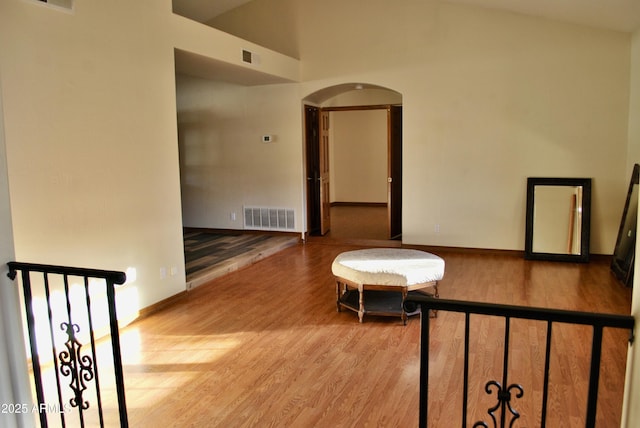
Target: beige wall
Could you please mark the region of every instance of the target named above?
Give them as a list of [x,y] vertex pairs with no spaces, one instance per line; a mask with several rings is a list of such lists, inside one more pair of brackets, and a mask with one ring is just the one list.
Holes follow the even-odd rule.
[[331,111],[330,116],[330,193],[332,202],[387,203],[387,110],[363,110]]
[[631,49],[631,74],[630,91],[629,114],[628,128],[629,146],[627,169],[628,174],[630,177],[634,163],[640,163],[640,71],[640,29],[633,34]]
[[[523,249],[526,176],[586,176],[594,178],[592,252],[611,253],[627,183],[630,35],[489,10],[412,0],[390,9],[385,1],[374,1],[366,8],[355,10],[352,3],[333,0],[321,3],[305,0],[286,18],[297,17],[298,45],[304,82],[238,91],[253,105],[244,115],[245,123],[227,123],[229,135],[240,132],[245,142],[268,131],[285,137],[282,146],[275,146],[260,186],[252,193],[266,195],[265,200],[282,191],[276,201],[303,207],[301,100],[321,88],[349,82],[373,83],[401,93],[404,107],[404,179],[403,234],[405,243],[519,250]],[[2,85],[17,256],[57,263],[69,263],[121,269],[136,268],[140,305],[145,306],[184,289],[181,234],[181,210],[173,61],[174,47],[235,62],[238,48],[247,44],[237,38],[171,14],[169,1],[77,3],[73,13],[59,13],[37,3],[9,0],[0,4]],[[264,52],[265,67],[289,79],[296,79],[298,62]],[[175,278],[159,279],[160,268],[175,266],[179,272]],[[240,204],[231,200],[218,211],[225,217]],[[395,29],[391,32],[379,32],[381,24]],[[287,2],[272,0],[278,8]]]
[[[295,209],[296,231],[303,231],[302,190],[302,147],[301,143],[300,98],[295,85],[279,85],[247,87],[201,79],[179,76],[177,80],[177,100],[183,219],[184,226],[193,227],[243,229],[243,206],[259,206]],[[261,137],[268,134],[274,137],[273,143],[262,143]]]
[[[18,289],[18,283],[12,281],[7,277],[8,269],[6,263],[15,260],[14,244],[12,227],[6,157],[2,91],[0,91],[0,238],[0,293],[0,371],[6,375],[5,379],[0,386],[0,403],[23,403],[28,405],[32,403],[30,383],[28,374],[26,353],[24,348],[14,344],[21,344],[23,336],[20,320],[20,303]],[[4,412],[0,413],[0,426],[10,428],[35,425],[35,418],[31,414]]]
[[[77,2],[72,13],[63,12],[35,2],[8,0],[0,4],[0,60],[5,111],[6,140],[16,258],[23,261],[136,271],[137,280],[120,289],[119,293],[136,306],[145,306],[184,289],[184,266],[181,236],[172,39],[165,27],[170,14],[150,13],[156,2]],[[160,268],[176,267],[178,275],[160,280]]]
[[[383,15],[381,1],[360,12],[357,23],[336,22],[327,30],[321,30],[311,17],[320,22],[331,19],[323,10],[342,16],[351,11],[341,2],[332,1],[327,5],[307,5],[302,20],[301,48],[303,75],[303,94],[313,93],[321,88],[347,82],[368,82],[398,91],[403,97],[404,162],[403,243],[522,250],[524,246],[526,177],[530,176],[591,177],[594,181],[591,252],[612,253],[628,181],[626,172],[629,75],[629,35],[483,9],[412,1]],[[396,47],[380,40],[375,27],[363,27],[363,23],[387,20],[399,31],[390,32]],[[422,37],[420,44],[411,37]],[[318,46],[323,38],[327,47]]]
[[[350,82],[372,83],[401,93],[404,109],[404,176],[403,237],[404,243],[523,250],[526,176],[585,176],[593,178],[592,252],[612,253],[630,171],[640,152],[638,77],[630,81],[630,64],[638,76],[638,38],[627,34],[477,8],[425,0],[408,0],[392,6],[385,0],[362,2],[298,0],[265,0],[249,3],[236,27],[264,22],[266,11],[282,12],[270,30],[282,32],[265,37],[257,32],[254,44],[171,14],[171,0],[107,1],[77,1],[72,13],[59,12],[37,2],[22,0],[0,1],[0,83],[16,259],[135,271],[136,279],[119,290],[121,306],[145,307],[185,289],[174,66],[174,47],[239,65],[239,51],[246,46],[260,53],[263,70],[296,83],[246,89],[234,88],[228,96],[240,97],[220,112],[225,138],[247,148],[266,131],[278,136],[273,146],[257,149],[262,158],[232,148],[232,162],[246,162],[253,184],[224,191],[252,195],[252,202],[304,205],[302,161],[302,99],[322,88]],[[216,217],[239,207],[238,197],[212,209]],[[195,105],[215,106],[217,101],[195,98],[180,106],[188,112]],[[160,269],[176,266],[177,274],[160,280]],[[300,58],[300,62],[261,48],[261,44]],[[200,87],[211,94],[208,82]]]
[[[428,1],[408,1],[390,8],[388,2],[375,0],[360,9],[355,2],[332,0],[325,2],[278,0],[258,0],[216,20],[216,26],[273,49],[295,53],[301,58],[302,98],[327,87],[356,82],[372,84],[397,91],[402,96],[404,144],[403,243],[522,250],[524,245],[526,178],[530,176],[591,177],[594,181],[591,244],[592,253],[612,253],[627,187],[627,145],[629,97],[629,57],[630,39],[629,34],[479,8]],[[268,8],[291,11],[273,18],[279,25],[267,31],[251,24],[265,19]],[[293,27],[298,40],[295,49],[285,45],[276,33]]]
[[[640,163],[640,29],[633,34],[631,50],[631,80],[629,126],[629,168],[629,177],[634,163]],[[640,396],[640,351],[638,347],[637,336],[634,343],[629,349],[629,362],[627,368],[627,378],[624,403],[622,427],[634,427],[640,425],[640,408],[637,404]],[[640,271],[640,264],[639,257],[635,257],[635,266],[634,287],[631,314],[638,320],[640,316],[640,275],[636,274]],[[636,239],[636,249],[639,243]]]
[[[3,94],[6,144],[16,258],[25,261],[121,270],[129,272],[129,282],[118,290],[120,314],[129,320],[138,310],[185,290],[185,281],[177,133],[174,51],[176,47],[234,65],[241,65],[241,50],[247,47],[261,56],[260,71],[274,73],[284,80],[296,80],[300,72],[297,61],[203,25],[171,14],[171,0],[76,2],[72,11],[64,11],[37,1],[7,0],[0,2],[0,86]],[[296,145],[292,152],[278,158],[294,169],[283,167],[274,182],[283,185],[288,204],[292,200],[301,205],[299,124],[295,124],[281,135],[296,134]],[[244,99],[263,110],[271,109],[271,89],[257,89]],[[277,109],[270,115],[296,123],[299,97],[295,97],[289,110]],[[262,115],[248,107],[248,122]],[[260,133],[267,127],[258,122],[248,125]]]
[[[299,12],[300,0],[258,1],[254,0],[249,4],[245,4],[211,20],[207,24],[226,32],[236,35],[245,40],[253,42],[294,58],[300,58],[299,25]],[[254,17],[254,25],[247,25],[247,14]]]

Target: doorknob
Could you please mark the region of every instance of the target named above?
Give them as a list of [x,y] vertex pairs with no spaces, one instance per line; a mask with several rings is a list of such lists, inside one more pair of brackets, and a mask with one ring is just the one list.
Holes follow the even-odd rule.
[[389,182],[387,183],[392,183],[392,177],[388,177],[387,181]]

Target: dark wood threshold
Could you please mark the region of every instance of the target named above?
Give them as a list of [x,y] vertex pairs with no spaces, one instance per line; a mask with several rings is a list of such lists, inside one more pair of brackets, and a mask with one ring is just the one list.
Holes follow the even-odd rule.
[[384,247],[401,248],[401,241],[397,240],[383,240],[360,238],[335,238],[320,236],[313,236],[306,234],[305,237],[305,243],[321,244],[326,245],[348,245],[368,247]]
[[282,236],[299,237],[299,241],[301,241],[301,233],[299,232],[276,231],[266,230],[238,229],[220,229],[208,228],[188,227],[184,227],[183,230],[185,232],[193,232],[206,233],[219,234],[238,235],[243,234],[247,235],[251,234],[256,235]]
[[333,207],[345,206],[349,206],[354,207],[352,206],[365,207],[387,207],[388,204],[385,202],[331,202],[330,206]]

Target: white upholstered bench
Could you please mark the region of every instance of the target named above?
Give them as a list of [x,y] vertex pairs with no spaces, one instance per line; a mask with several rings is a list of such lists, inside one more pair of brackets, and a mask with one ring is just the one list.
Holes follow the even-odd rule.
[[438,281],[443,278],[445,265],[444,260],[438,256],[420,250],[392,248],[375,248],[343,252],[336,257],[332,264],[332,272],[336,279],[337,309],[339,313],[343,307],[358,313],[359,321],[363,322],[364,314],[391,316],[400,316],[405,325],[408,316],[403,307],[403,303],[409,292],[420,292],[438,297]]

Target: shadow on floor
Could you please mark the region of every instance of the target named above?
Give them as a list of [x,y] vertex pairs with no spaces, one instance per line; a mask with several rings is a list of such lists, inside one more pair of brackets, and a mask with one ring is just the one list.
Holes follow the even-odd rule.
[[[299,236],[294,234],[266,234],[261,232],[184,228],[184,243],[187,290],[223,275],[254,263],[299,242]],[[401,247],[401,241],[387,239],[388,220],[386,207],[366,206],[333,206],[331,210],[331,230],[324,236],[310,236],[308,241],[330,244],[341,244],[386,247]]]

